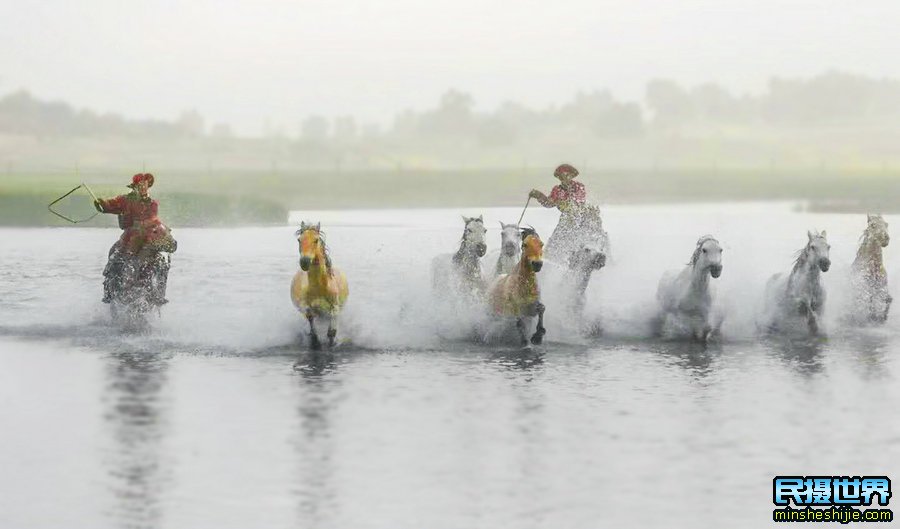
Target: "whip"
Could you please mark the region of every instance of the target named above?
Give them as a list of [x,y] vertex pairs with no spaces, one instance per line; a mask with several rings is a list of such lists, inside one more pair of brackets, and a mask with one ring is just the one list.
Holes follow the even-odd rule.
[[519,227],[529,204],[532,197],[529,195],[528,199],[526,202],[525,207],[524,207],[516,226]]
[[48,210],[55,215],[73,224],[83,223],[91,220],[99,214],[99,212],[94,212],[93,215],[83,219],[74,219],[53,209],[53,206],[79,189],[84,188],[91,196],[95,202],[97,198],[90,188],[83,182],[81,184],[70,190],[70,191],[48,204]]

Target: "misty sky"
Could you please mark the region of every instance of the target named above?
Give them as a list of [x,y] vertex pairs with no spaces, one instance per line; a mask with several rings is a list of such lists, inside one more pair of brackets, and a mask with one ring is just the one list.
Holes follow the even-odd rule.
[[184,109],[197,108],[210,122],[228,122],[241,134],[259,134],[266,120],[294,135],[303,116],[316,112],[328,116],[348,114],[385,124],[399,109],[431,107],[443,91],[453,87],[473,94],[480,108],[490,108],[507,98],[538,107],[562,102],[578,91],[608,86],[619,98],[640,99],[647,79],[664,76],[686,83],[717,81],[737,91],[760,91],[770,76],[809,76],[831,69],[876,76],[900,77],[900,0],[552,0],[530,1],[448,0],[261,0],[121,1],[0,1],[0,94],[24,87],[41,98],[62,99],[75,105],[137,117],[175,118]]

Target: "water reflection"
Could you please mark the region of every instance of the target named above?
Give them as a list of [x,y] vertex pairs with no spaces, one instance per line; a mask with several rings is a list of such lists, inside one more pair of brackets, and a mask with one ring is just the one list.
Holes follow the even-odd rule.
[[115,502],[112,514],[117,526],[140,529],[159,527],[162,516],[161,494],[170,479],[162,445],[166,432],[168,407],[163,395],[167,380],[168,360],[159,354],[140,352],[121,352],[111,354],[107,367],[107,378],[105,419],[110,430],[113,445],[105,461]]
[[499,350],[495,351],[490,354],[488,361],[493,364],[512,370],[532,370],[542,365],[544,361],[544,355],[542,351],[538,351],[527,348],[517,348],[519,349]]
[[652,344],[648,347],[650,351],[665,358],[670,362],[682,368],[697,380],[703,379],[712,374],[714,365],[723,351],[719,342],[701,343],[690,341],[665,341]]
[[895,337],[883,329],[873,328],[859,330],[847,336],[846,347],[850,350],[846,352],[858,361],[854,362],[860,370],[863,377],[867,379],[880,379],[889,377],[890,372],[888,365],[891,358],[888,354],[891,347],[891,342]]
[[334,429],[332,423],[332,418],[336,389],[340,382],[338,377],[332,376],[338,365],[333,352],[311,352],[300,356],[293,368],[297,375],[297,414],[299,430],[294,442],[299,461],[299,489],[297,493],[300,498],[300,526],[316,529],[333,525],[332,515],[337,512],[337,496]]
[[824,370],[823,353],[826,338],[820,337],[802,337],[773,335],[765,338],[761,343],[771,352],[802,375],[809,376],[820,374]]

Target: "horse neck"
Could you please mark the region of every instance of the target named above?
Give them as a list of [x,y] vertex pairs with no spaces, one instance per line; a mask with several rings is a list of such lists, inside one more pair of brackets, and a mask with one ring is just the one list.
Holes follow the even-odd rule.
[[526,291],[532,290],[536,288],[536,274],[529,264],[527,259],[523,252],[517,267],[514,272],[516,287]]
[[328,265],[328,259],[325,251],[320,248],[316,253],[316,255],[309,266],[308,277],[311,284],[324,284],[331,272],[330,268]]
[[809,284],[817,284],[820,276],[820,270],[817,264],[811,261],[809,257],[809,252],[810,248],[806,247],[801,255],[795,264],[789,279],[789,283],[793,283],[798,275],[802,274],[806,277]]
[[461,266],[464,271],[472,273],[477,271],[478,267],[478,257],[475,252],[473,247],[469,246],[466,241],[463,241],[460,246],[459,250],[453,255],[453,262]]
[[867,231],[861,244],[860,244],[855,261],[855,264],[864,264],[868,263],[871,266],[880,269],[883,263],[883,253],[881,245],[871,237]]
[[710,275],[708,270],[704,267],[699,266],[699,261],[692,266],[691,275],[691,285],[693,291],[703,291],[708,288],[710,281]]

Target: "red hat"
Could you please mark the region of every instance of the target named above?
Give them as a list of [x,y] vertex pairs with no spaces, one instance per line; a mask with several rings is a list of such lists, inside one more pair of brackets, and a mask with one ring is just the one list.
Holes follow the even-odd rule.
[[578,176],[579,172],[576,168],[569,164],[562,164],[555,169],[554,174],[555,177],[559,178],[564,175],[571,175],[573,178]]
[[132,183],[127,186],[133,188],[143,181],[148,181],[148,187],[152,187],[154,183],[154,176],[150,173],[141,173],[135,174],[132,178]]

